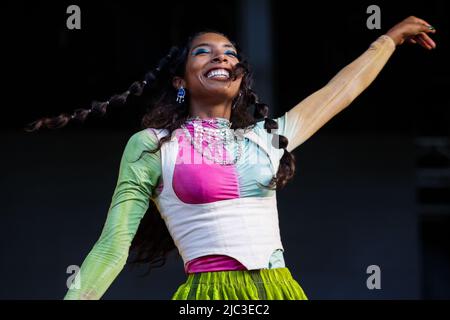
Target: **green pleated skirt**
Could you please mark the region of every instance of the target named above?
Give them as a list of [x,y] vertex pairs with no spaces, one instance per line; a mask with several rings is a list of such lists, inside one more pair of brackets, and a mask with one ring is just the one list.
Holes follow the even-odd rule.
[[306,296],[298,282],[294,280],[288,268],[275,268],[270,269],[235,271],[202,272],[188,275],[186,282],[179,287],[173,296],[171,300],[307,300]]

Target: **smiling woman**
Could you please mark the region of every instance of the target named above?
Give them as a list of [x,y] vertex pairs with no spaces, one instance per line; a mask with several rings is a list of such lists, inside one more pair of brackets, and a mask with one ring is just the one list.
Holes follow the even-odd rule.
[[252,87],[252,75],[248,63],[242,57],[236,45],[223,34],[216,32],[202,32],[192,36],[182,48],[174,47],[160,62],[155,70],[146,74],[145,80],[133,83],[128,90],[103,102],[93,102],[91,109],[77,109],[73,115],[63,114],[53,119],[43,118],[30,125],[30,132],[42,127],[60,128],[74,118],[83,121],[91,111],[104,114],[109,106],[123,105],[130,94],[140,96],[149,89],[154,99],[142,121],[142,130],[134,134],[127,143],[121,161],[118,180],[102,233],[83,263],[74,283],[81,283],[80,288],[72,284],[64,299],[100,299],[126,264],[130,251],[136,254],[132,263],[149,263],[149,269],[163,265],[167,254],[177,248],[183,260],[187,279],[173,295],[172,299],[308,299],[300,285],[292,276],[284,261],[284,250],[279,229],[276,191],[284,187],[295,173],[295,159],[291,152],[355,99],[375,79],[399,44],[413,36],[416,43],[429,41],[425,33],[434,32],[422,19],[409,18],[374,41],[365,52],[343,69],[325,86],[276,119],[268,118],[268,106],[260,102]]

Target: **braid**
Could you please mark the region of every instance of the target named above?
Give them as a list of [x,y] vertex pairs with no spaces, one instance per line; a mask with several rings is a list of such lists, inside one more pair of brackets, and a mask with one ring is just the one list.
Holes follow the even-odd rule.
[[277,173],[266,187],[270,189],[282,189],[287,183],[295,174],[295,156],[287,150],[288,142],[287,137],[271,132],[278,129],[278,124],[275,120],[268,117],[269,107],[265,104],[259,102],[259,98],[252,89],[250,92],[251,101],[255,106],[254,115],[255,119],[259,119],[264,118],[265,121],[264,126],[268,133],[273,134],[272,145],[276,148],[285,150],[280,160],[279,168]]
[[65,113],[63,113],[56,117],[51,118],[49,117],[43,117],[29,124],[24,130],[28,132],[32,132],[43,128],[56,129],[64,127],[73,119],[75,119],[84,122],[89,114],[94,113],[98,114],[102,116],[106,113],[109,106],[117,107],[125,104],[129,95],[141,96],[146,88],[153,86],[162,70],[175,58],[179,51],[178,47],[174,46],[170,50],[168,54],[160,60],[157,66],[153,71],[149,71],[144,77],[144,81],[137,81],[131,84],[131,85],[125,92],[111,96],[108,100],[103,102],[95,101],[91,102],[91,108],[87,109],[81,109],[83,108],[76,109],[72,115]]

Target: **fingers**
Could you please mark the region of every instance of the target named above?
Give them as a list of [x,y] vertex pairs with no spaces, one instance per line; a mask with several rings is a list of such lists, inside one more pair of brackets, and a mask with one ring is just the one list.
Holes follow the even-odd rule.
[[[432,34],[436,33],[436,31],[433,27],[429,25],[425,25],[421,23],[420,22],[420,27],[419,31],[421,32],[428,33],[432,33]],[[432,28],[434,29],[429,29]]]
[[414,40],[423,47],[429,50],[433,49],[433,47],[429,44],[422,38],[420,34],[414,37]]
[[416,23],[420,24],[421,25],[420,32],[431,33],[436,33],[436,29],[432,26],[428,22],[424,20],[419,18],[415,18]]
[[[432,24],[430,24],[424,20],[416,17],[416,21],[428,27],[432,26],[430,25]],[[436,30],[431,30],[434,31]]]
[[[428,22],[424,20],[414,16],[410,16],[407,20],[410,24],[412,28],[412,32],[414,36],[418,35],[420,33],[432,33],[432,34],[436,33],[436,29],[432,26]],[[428,45],[433,45],[430,41]],[[429,39],[423,39],[428,42]]]
[[411,22],[416,25],[416,30],[414,36],[410,37],[409,42],[418,44],[425,48],[429,50],[436,48],[436,44],[431,38],[428,34],[432,34],[436,33],[435,28],[431,26],[428,22],[422,19],[413,16],[409,18]]
[[426,49],[431,50],[431,47],[427,44],[421,39],[418,37],[416,37],[416,42],[420,45]]
[[419,37],[430,46],[434,49],[435,47],[436,49],[436,43],[425,33],[421,33],[417,36]]

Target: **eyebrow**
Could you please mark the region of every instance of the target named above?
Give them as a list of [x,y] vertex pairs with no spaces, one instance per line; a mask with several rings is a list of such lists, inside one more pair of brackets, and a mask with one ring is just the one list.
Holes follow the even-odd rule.
[[[199,47],[206,46],[212,47],[212,45],[208,43],[202,43],[198,45],[196,45],[196,46],[192,48],[191,52],[195,50],[195,49]],[[233,48],[235,50],[237,49],[231,44],[226,44],[222,46],[228,48]]]

